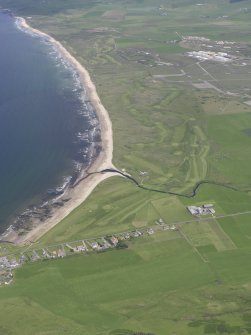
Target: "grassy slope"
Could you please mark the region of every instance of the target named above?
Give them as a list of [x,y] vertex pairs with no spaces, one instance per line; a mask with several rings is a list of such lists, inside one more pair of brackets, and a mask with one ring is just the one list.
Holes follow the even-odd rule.
[[[44,2],[0,0],[0,4],[13,7],[22,15],[32,15],[35,25],[58,38],[90,71],[100,95],[112,118],[115,144],[115,163],[139,178],[138,170],[150,171],[149,179],[144,180],[144,184],[165,189],[170,188],[188,192],[196,181],[207,178],[234,184],[245,189],[250,185],[249,153],[250,137],[243,130],[251,128],[250,114],[231,97],[224,101],[214,92],[210,92],[210,99],[203,106],[201,96],[190,86],[153,80],[152,75],[180,73],[179,68],[152,68],[153,58],[149,58],[146,65],[135,62],[135,53],[131,54],[128,49],[133,48],[146,50],[166,61],[177,62],[182,48],[164,42],[177,38],[176,32],[206,36],[210,38],[247,41],[250,24],[250,13],[240,13],[240,3],[228,6],[225,1],[212,1],[206,6],[195,6],[196,1],[164,1],[168,15],[160,16],[157,9],[163,1],[117,1],[114,5],[107,1],[62,1]],[[226,218],[182,227],[181,233],[183,238],[177,232],[173,241],[168,232],[132,242],[128,250],[116,251],[85,257],[77,257],[51,262],[32,264],[17,271],[15,285],[0,290],[1,333],[6,334],[108,334],[113,335],[132,334],[124,330],[151,332],[157,335],[176,334],[246,334],[250,332],[250,239],[251,235],[250,214],[238,217]],[[41,239],[40,245],[105,234],[152,224],[160,217],[171,223],[190,218],[185,209],[186,205],[213,201],[219,214],[250,210],[250,197],[248,193],[237,192],[209,185],[203,186],[195,199],[178,198],[143,191],[121,178],[113,178],[100,185],[86,202]],[[115,8],[128,12],[125,19],[121,20],[103,18],[102,13]],[[218,108],[224,109],[225,104],[233,105],[231,112],[220,115],[214,111]],[[93,33],[90,28],[105,27],[117,30],[103,33]],[[220,15],[229,15],[229,20],[218,20]],[[201,74],[194,68],[192,74],[200,78]],[[190,67],[190,60],[182,64],[185,69]],[[248,1],[242,1],[241,7],[249,7]],[[118,50],[124,52],[129,59],[123,58]]]

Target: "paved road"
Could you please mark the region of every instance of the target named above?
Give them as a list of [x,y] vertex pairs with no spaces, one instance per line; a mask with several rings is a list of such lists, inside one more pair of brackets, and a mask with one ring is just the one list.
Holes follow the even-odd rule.
[[106,236],[109,235],[109,236],[114,235],[116,236],[130,234],[133,232],[138,231],[143,233],[147,233],[151,228],[154,232],[161,231],[165,231],[162,227],[169,226],[177,226],[177,229],[181,225],[197,222],[207,221],[211,221],[223,218],[231,217],[235,217],[243,215],[251,214],[251,209],[250,211],[236,212],[236,213],[217,215],[213,215],[210,217],[199,217],[192,220],[181,221],[163,224],[164,225],[159,225],[155,224],[155,225],[131,230],[120,232],[116,232],[108,234],[103,236],[89,237],[76,240],[43,246],[35,243],[30,245],[27,249],[3,255],[3,256],[18,255],[26,252],[35,250],[36,251],[48,248],[53,248],[65,246],[69,244],[83,243],[81,241],[90,242],[102,239]]

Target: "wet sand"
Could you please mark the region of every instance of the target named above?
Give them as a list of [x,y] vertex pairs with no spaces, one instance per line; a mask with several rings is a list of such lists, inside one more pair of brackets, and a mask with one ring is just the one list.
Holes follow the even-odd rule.
[[[113,146],[112,125],[107,111],[102,104],[98,96],[95,85],[93,83],[88,72],[59,42],[49,35],[31,27],[27,23],[24,18],[17,17],[17,21],[21,28],[35,34],[46,38],[67,61],[72,65],[79,75],[81,83],[85,89],[87,96],[95,110],[98,118],[101,131],[102,150],[98,156],[89,168],[88,173],[101,171],[105,169],[114,168],[112,161]],[[65,202],[63,206],[53,210],[51,217],[42,222],[37,222],[30,232],[24,235],[19,236],[13,232],[9,238],[12,242],[19,244],[34,242],[51,229],[83,202],[91,193],[99,183],[108,178],[118,174],[109,172],[104,174],[100,173],[91,175],[87,178],[78,183],[75,183],[76,186],[68,189],[63,197],[71,200]]]

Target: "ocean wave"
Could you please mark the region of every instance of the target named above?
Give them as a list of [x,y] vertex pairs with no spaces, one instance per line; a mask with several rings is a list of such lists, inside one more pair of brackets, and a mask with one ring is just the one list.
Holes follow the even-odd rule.
[[55,45],[51,42],[49,38],[33,31],[28,28],[23,27],[21,18],[16,18],[15,23],[17,28],[27,34],[39,40],[46,48],[46,52],[53,62],[59,71],[63,71],[66,75],[65,80],[67,85],[66,89],[73,93],[76,98],[77,96],[78,103],[76,103],[77,108],[74,111],[82,120],[86,126],[84,129],[78,130],[75,132],[73,140],[74,150],[72,158],[73,169],[72,176],[64,177],[62,183],[58,186],[52,188],[47,191],[46,199],[37,204],[30,209],[26,209],[23,213],[19,214],[14,222],[14,226],[24,226],[29,223],[32,218],[43,220],[50,215],[50,207],[57,203],[63,196],[67,195],[67,191],[70,186],[72,181],[76,180],[81,174],[89,168],[99,153],[100,147],[100,126],[95,109],[88,98],[86,90],[81,81],[79,74],[76,69],[61,53]]

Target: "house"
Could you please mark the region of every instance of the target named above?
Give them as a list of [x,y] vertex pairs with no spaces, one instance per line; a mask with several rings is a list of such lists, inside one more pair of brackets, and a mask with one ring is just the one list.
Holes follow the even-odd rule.
[[115,246],[117,245],[119,241],[117,237],[113,236],[110,238],[111,243]]

